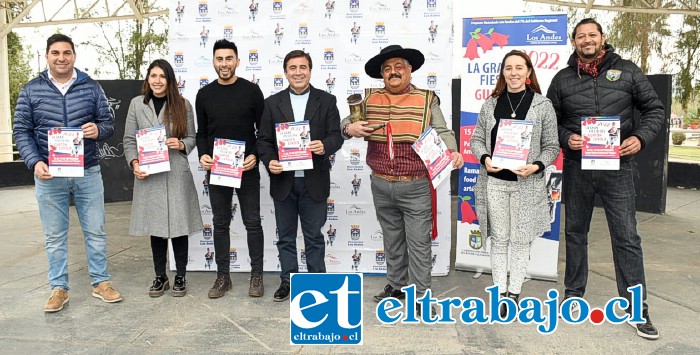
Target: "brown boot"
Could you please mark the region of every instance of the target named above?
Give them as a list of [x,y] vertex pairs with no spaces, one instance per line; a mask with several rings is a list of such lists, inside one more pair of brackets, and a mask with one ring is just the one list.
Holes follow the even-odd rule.
[[263,278],[262,275],[251,275],[250,281],[249,292],[249,296],[252,297],[262,297],[264,294]]

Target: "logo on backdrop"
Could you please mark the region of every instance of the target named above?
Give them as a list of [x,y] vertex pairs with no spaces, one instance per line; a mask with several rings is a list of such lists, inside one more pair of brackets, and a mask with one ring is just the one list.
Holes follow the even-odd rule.
[[230,248],[229,252],[230,258],[230,263],[232,264],[236,263],[237,259],[237,249],[235,248]]
[[303,39],[307,37],[308,35],[308,24],[304,23],[300,23],[298,29],[298,37],[301,39]]
[[184,52],[180,51],[176,51],[174,55],[174,63],[177,68],[179,68],[183,66],[184,64]]
[[283,13],[283,4],[282,0],[274,0],[272,4],[273,9],[273,15],[270,16],[270,19],[275,20],[283,20],[285,19],[285,15]]
[[233,37],[233,29],[231,25],[226,25],[224,26],[223,35],[224,39],[229,40],[231,40]]
[[334,49],[332,48],[326,48],[324,52],[324,62],[329,65],[333,64],[334,62],[335,57],[334,56]]
[[207,2],[202,0],[202,1],[199,2],[199,8],[198,6],[199,16],[202,17],[206,17],[208,14],[208,6]]
[[335,214],[335,203],[333,199],[327,199],[327,220],[330,221],[337,221],[339,216]]
[[276,91],[279,91],[283,89],[284,85],[284,83],[282,75],[278,74],[275,74],[273,80],[273,86]]
[[258,50],[256,49],[252,49],[250,50],[249,51],[249,55],[248,57],[250,66],[251,65],[257,65],[259,61],[259,57]]
[[386,268],[384,265],[386,260],[386,256],[384,250],[376,250],[375,253],[375,264],[376,264],[373,268],[375,271],[380,270],[386,270]]
[[350,87],[353,89],[357,89],[359,87],[360,83],[360,78],[358,73],[351,73],[349,80]]
[[211,239],[213,235],[213,232],[212,225],[208,224],[204,224],[203,227],[203,238],[207,240]]
[[544,25],[540,25],[535,28],[527,35],[526,39],[528,43],[533,45],[554,44],[561,44],[561,42],[566,40],[555,30],[551,29]]
[[440,12],[436,11],[437,7],[437,0],[427,0],[427,7],[426,5],[427,12],[424,12],[424,17],[438,17],[440,16]]
[[375,22],[375,37],[371,39],[373,44],[388,44],[388,38],[386,38],[386,26],[384,22],[380,22]]
[[321,274],[296,273],[291,275],[290,314],[290,344],[295,345],[311,344],[320,345],[361,345],[363,341],[363,313],[362,309],[363,287],[363,281],[362,274],[333,274],[329,273]]
[[349,11],[354,13],[359,12],[360,8],[360,1],[358,0],[350,0],[349,3]]
[[432,89],[434,89],[437,85],[437,74],[434,72],[429,72],[427,78],[427,86]]
[[207,76],[201,76],[199,81],[200,87],[201,88],[209,84],[209,80]]

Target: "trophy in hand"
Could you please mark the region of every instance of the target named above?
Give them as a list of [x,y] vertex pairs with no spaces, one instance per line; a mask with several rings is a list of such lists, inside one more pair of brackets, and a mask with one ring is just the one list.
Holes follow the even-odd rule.
[[[362,104],[363,100],[361,94],[355,94],[348,96],[347,100],[350,110],[351,122],[354,123],[360,121],[366,121],[366,115],[364,111],[364,107]],[[379,123],[375,124],[369,124],[365,126],[371,128],[373,131],[385,127],[385,123]]]

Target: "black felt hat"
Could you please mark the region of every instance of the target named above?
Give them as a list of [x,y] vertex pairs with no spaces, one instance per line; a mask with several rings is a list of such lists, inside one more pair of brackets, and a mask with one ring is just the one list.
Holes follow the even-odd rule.
[[373,78],[380,79],[382,78],[381,69],[382,64],[388,59],[395,58],[402,58],[407,60],[412,67],[412,72],[418,70],[423,64],[425,60],[424,55],[416,49],[404,48],[399,45],[390,45],[380,50],[379,54],[372,58],[366,63],[365,68],[366,74]]

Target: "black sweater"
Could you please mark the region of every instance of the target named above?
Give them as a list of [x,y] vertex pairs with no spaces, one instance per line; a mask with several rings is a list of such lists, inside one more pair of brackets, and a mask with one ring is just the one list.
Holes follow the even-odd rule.
[[256,154],[256,127],[260,127],[260,119],[264,105],[264,97],[259,87],[245,79],[238,77],[234,84],[222,85],[215,81],[200,89],[196,97],[197,130],[196,139],[199,157],[205,154],[212,156],[214,138],[232,139],[246,142],[245,155]]

